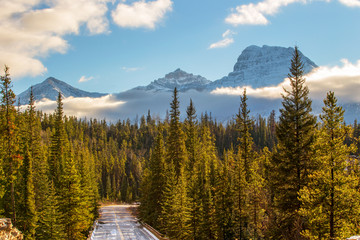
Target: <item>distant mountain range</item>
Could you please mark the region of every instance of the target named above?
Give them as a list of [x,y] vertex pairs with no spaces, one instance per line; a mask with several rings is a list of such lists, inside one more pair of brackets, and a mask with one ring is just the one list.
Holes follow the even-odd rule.
[[[172,91],[176,87],[181,92],[180,96],[181,110],[183,118],[190,97],[194,102],[198,113],[211,112],[216,119],[223,122],[232,118],[239,108],[239,95],[219,95],[211,93],[214,89],[225,87],[246,87],[259,88],[279,85],[287,77],[294,49],[290,48],[265,46],[261,47],[251,45],[242,51],[235,64],[232,72],[219,80],[211,81],[201,76],[192,74],[179,69],[169,73],[162,77],[151,82],[146,86],[141,86],[119,93],[112,94],[83,91],[55,78],[51,77],[33,87],[34,96],[37,101],[44,99],[56,100],[59,91],[64,98],[73,97],[73,100],[68,100],[64,107],[65,113],[68,109],[67,114],[72,115],[101,118],[105,118],[114,121],[127,118],[136,121],[138,115],[145,114],[149,110],[160,118],[163,118],[171,100]],[[273,110],[278,110],[281,106],[281,98],[253,97],[249,96],[249,105],[252,115],[260,114],[265,117]],[[345,118],[347,122],[351,122],[360,116],[360,104],[356,102],[347,102],[342,105],[345,110]],[[308,73],[318,66],[306,56],[301,54],[304,65],[304,74]],[[313,101],[313,110],[315,114],[319,114],[323,105],[322,100],[325,96],[316,96],[317,99]],[[44,104],[37,104],[38,108],[46,112],[51,112],[56,108],[56,104],[44,101]],[[29,104],[30,88],[18,95],[22,104]],[[96,99],[103,96],[107,98]]]
[[[295,48],[274,47],[266,45],[262,47],[254,46],[249,46],[242,52],[234,66],[233,71],[226,76],[213,82],[199,75],[188,73],[180,69],[174,71],[167,74],[163,77],[153,81],[148,86],[140,86],[130,90],[153,92],[173,91],[175,87],[181,92],[185,92],[190,90],[203,91],[210,91],[222,87],[235,87],[250,86],[254,88],[270,86],[274,86],[282,82],[286,78],[289,71],[290,62]],[[75,88],[68,84],[52,77],[39,84],[33,86],[33,92],[36,100],[40,100],[44,98],[52,100],[56,100],[59,92],[65,97],[88,97],[95,98],[107,95],[106,93],[88,92]],[[318,66],[301,53],[302,58],[304,65],[304,72],[307,73]],[[26,104],[29,102],[30,88],[18,95],[20,99],[21,104]]]

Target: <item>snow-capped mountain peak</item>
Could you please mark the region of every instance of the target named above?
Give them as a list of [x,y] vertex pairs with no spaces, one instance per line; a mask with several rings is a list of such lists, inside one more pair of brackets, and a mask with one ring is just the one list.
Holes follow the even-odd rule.
[[[250,86],[254,88],[278,85],[280,83],[286,78],[289,72],[289,68],[291,64],[291,60],[295,49],[291,47],[288,48],[275,46],[269,46],[265,45],[261,47],[253,45],[243,50],[241,54],[238,58],[236,64],[234,65],[233,72],[229,73],[228,76],[209,84],[209,88],[213,89],[217,87],[227,87]],[[304,74],[309,72],[318,66],[300,52],[301,57],[304,64]]]
[[143,87],[138,87],[134,89],[140,90],[144,90],[165,91],[172,91],[176,87],[180,91],[186,91],[190,89],[200,90],[199,91],[203,90],[210,81],[203,77],[199,75],[195,75],[185,72],[179,68],[165,75],[165,77],[155,80],[148,85]]
[[[91,97],[95,98],[100,97],[106,95],[106,94],[94,92],[89,92],[81,90],[70,85],[53,77],[49,77],[41,83],[37,84],[33,86],[33,92],[35,100],[40,100],[46,98],[52,100],[56,100],[60,91],[63,97]],[[18,95],[21,104],[28,104],[30,96],[30,87],[26,90]]]

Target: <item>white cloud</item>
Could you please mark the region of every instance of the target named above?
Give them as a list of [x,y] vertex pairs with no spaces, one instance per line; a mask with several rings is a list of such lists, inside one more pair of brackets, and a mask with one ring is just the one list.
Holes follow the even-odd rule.
[[213,43],[209,46],[209,49],[219,48],[223,48],[228,46],[234,42],[234,40],[232,36],[233,34],[237,34],[236,33],[228,29],[222,35],[223,39],[217,42]]
[[[64,113],[68,116],[75,116],[80,118],[85,117],[92,117],[102,119],[105,117],[101,114],[104,112],[111,111],[116,111],[121,105],[125,104],[125,101],[118,100],[110,94],[99,98],[92,98],[88,97],[78,98],[69,97],[63,99],[64,109]],[[36,102],[36,107],[46,113],[52,113],[56,108],[57,103],[54,100],[44,99]]]
[[115,23],[121,27],[136,28],[145,28],[154,29],[157,23],[163,19],[166,13],[172,11],[172,6],[173,2],[170,0],[159,0],[146,2],[145,0],[140,0],[129,5],[124,3],[119,3],[114,11],[112,11],[112,17]]
[[312,0],[266,0],[255,4],[251,3],[246,5],[241,5],[236,7],[234,12],[228,16],[225,20],[226,22],[235,26],[248,24],[249,25],[267,25],[269,22],[266,16],[277,14],[280,8],[296,2],[306,3]]
[[[312,71],[312,72],[305,76],[307,84],[310,90],[310,97],[316,100],[320,100],[324,99],[328,91],[334,91],[336,96],[344,103],[355,102],[360,102],[360,97],[359,93],[360,85],[360,59],[354,64],[345,59],[342,62],[342,66],[338,66],[330,67],[322,66]],[[250,87],[247,87],[247,95],[259,98],[280,99],[283,92],[284,94],[283,87],[290,89],[289,79],[285,79],[282,83],[273,87],[267,87],[254,89]],[[219,88],[213,91],[212,94],[219,95],[241,95],[243,91],[243,88],[238,87],[236,88]]]
[[360,7],[360,0],[340,0],[338,1],[346,6],[351,7]]
[[80,83],[89,81],[93,79],[94,77],[91,76],[91,77],[82,76],[78,81]]
[[219,41],[211,44],[209,47],[209,49],[219,48],[223,48],[228,46],[234,42],[234,39],[232,38],[226,38],[224,39]]
[[[255,4],[251,3],[238,6],[234,9],[232,9],[233,13],[232,13],[226,17],[225,22],[226,22],[235,26],[240,25],[265,25],[269,24],[269,20],[268,20],[267,16],[271,16],[277,14],[282,7],[285,7],[290,4],[297,3],[301,3],[305,4],[310,3],[314,1],[322,1],[329,2],[332,0],[264,0]],[[360,7],[360,0],[337,0],[342,4],[349,7]]]
[[136,67],[122,67],[122,71],[123,70],[127,72],[131,72],[138,71],[142,68]]
[[39,58],[44,57],[51,53],[64,53],[68,50],[69,45],[63,36],[70,34],[79,34],[81,26],[86,26],[90,34],[96,34],[103,33],[108,31],[108,21],[106,17],[107,10],[107,2],[112,0],[79,0],[75,1],[69,0],[14,0],[10,1],[2,1],[0,11],[0,66],[7,64],[10,68],[11,75],[15,77],[19,77],[27,75],[34,76],[41,74],[47,71],[46,67],[42,64]]
[[230,37],[234,34],[236,34],[234,32],[229,29],[225,31],[222,35],[223,38]]

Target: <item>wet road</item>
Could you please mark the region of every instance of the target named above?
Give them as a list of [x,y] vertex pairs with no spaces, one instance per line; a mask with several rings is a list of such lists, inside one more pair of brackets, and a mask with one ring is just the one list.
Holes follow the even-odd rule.
[[157,240],[157,238],[144,229],[137,221],[137,219],[131,213],[130,209],[133,205],[112,205],[110,206],[106,206],[101,208],[100,212],[100,216],[97,223],[92,235],[91,240],[98,240],[109,239],[116,240],[114,239],[125,240]]

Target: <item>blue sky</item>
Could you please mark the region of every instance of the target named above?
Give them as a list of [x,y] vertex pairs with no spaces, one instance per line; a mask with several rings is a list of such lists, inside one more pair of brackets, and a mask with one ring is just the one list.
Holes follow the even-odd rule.
[[298,45],[301,51],[318,65],[333,67],[342,66],[341,59],[347,59],[349,64],[355,64],[360,58],[360,0],[271,0],[255,1],[233,0],[154,0],[150,1],[110,0],[5,0],[0,11],[0,65],[9,64],[13,78],[13,89],[17,94],[50,76],[57,78],[83,90],[112,93],[124,91],[140,85],[146,85],[179,67],[188,72],[201,75],[211,80],[219,79],[230,72],[242,50],[250,45],[273,45],[286,47]]

